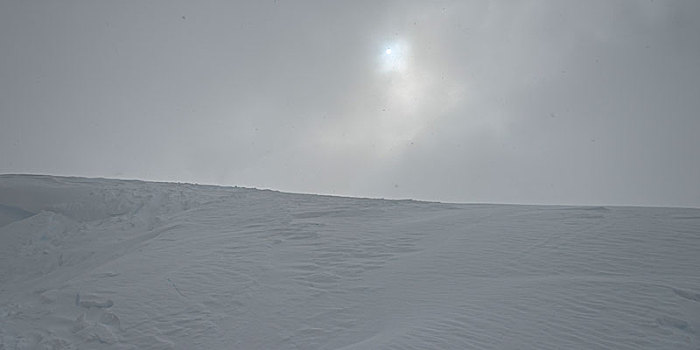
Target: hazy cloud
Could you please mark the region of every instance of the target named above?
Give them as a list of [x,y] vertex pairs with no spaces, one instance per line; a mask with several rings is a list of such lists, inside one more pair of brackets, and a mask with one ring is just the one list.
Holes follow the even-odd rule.
[[611,2],[607,1],[439,2],[337,2],[280,0],[259,2],[108,1],[39,1],[3,2],[0,9],[0,173],[23,172],[134,178],[255,186],[284,190],[348,195],[490,202],[664,205],[700,206],[700,118],[699,114],[700,3],[693,1]]

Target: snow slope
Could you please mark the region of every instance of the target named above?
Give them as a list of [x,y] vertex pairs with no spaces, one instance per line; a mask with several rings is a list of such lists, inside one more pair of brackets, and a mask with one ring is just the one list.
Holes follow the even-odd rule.
[[3,174],[0,178],[0,349],[560,349],[700,349],[700,209],[659,208],[465,205],[301,195],[249,189],[131,181]]

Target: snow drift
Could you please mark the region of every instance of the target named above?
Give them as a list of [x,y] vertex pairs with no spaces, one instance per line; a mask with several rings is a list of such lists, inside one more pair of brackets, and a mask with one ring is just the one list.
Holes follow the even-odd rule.
[[700,324],[700,210],[671,208],[585,207],[488,205],[464,205],[291,194],[239,188],[113,180],[3,174],[0,178],[0,349],[508,349],[699,349]]

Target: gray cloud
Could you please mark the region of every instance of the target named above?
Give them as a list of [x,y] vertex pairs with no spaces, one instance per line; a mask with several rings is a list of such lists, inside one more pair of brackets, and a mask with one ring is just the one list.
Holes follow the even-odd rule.
[[0,150],[0,172],[23,172],[136,178],[254,186],[304,192],[459,201],[700,206],[699,108],[700,89],[698,3],[691,1],[611,2],[607,1],[449,2],[279,2],[141,2],[33,1],[0,3]]

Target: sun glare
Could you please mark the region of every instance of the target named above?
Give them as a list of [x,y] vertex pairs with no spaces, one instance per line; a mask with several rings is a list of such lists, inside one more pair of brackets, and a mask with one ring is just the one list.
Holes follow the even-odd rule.
[[351,149],[361,149],[376,157],[384,157],[398,154],[411,145],[413,141],[435,118],[453,105],[452,98],[443,98],[445,88],[442,80],[436,80],[430,65],[418,60],[408,39],[392,37],[386,40],[376,43],[372,50],[375,61],[375,74],[371,79],[367,79],[367,87],[359,90],[356,100],[366,99],[367,103],[349,105],[348,118],[339,118],[338,124],[334,124],[323,132],[321,138],[327,147],[337,147]]
[[408,45],[402,41],[387,42],[385,46],[384,45],[383,53],[379,59],[381,72],[402,72],[407,68],[409,56],[409,52]]

